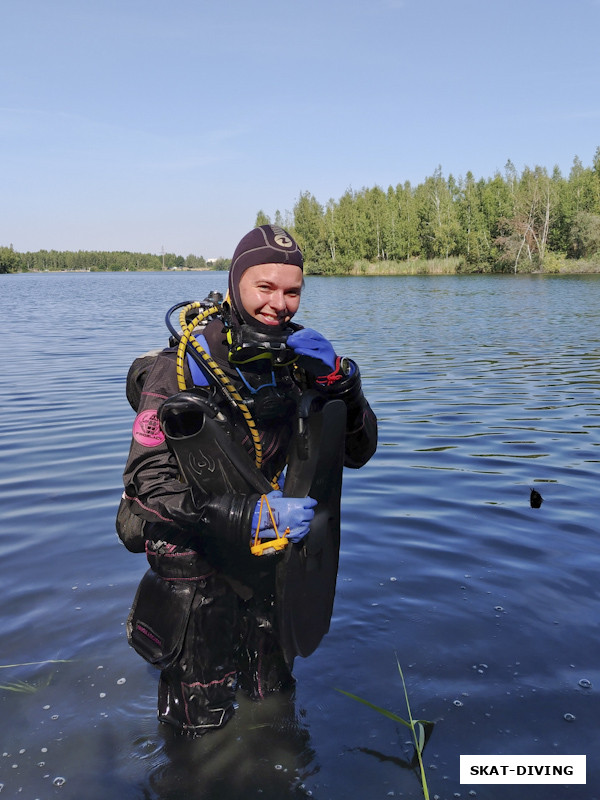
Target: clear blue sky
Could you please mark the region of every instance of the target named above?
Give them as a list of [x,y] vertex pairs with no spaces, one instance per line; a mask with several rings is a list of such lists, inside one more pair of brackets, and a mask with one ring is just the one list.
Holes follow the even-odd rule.
[[125,250],[229,257],[240,237],[253,226],[257,210],[290,212],[301,191],[309,191],[322,203],[339,198],[346,189],[422,182],[440,164],[444,175],[490,177],[511,159],[519,172],[525,166],[558,167],[567,176],[576,155],[589,167],[600,141],[600,0],[298,0],[291,2],[228,0],[3,0],[0,12],[0,246],[12,244],[16,250]]

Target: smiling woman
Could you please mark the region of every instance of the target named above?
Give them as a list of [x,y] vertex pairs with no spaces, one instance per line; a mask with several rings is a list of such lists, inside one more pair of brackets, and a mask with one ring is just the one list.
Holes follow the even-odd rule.
[[292,237],[281,226],[263,225],[253,229],[241,239],[233,254],[228,283],[232,309],[241,322],[254,326],[280,324],[288,321],[298,309],[302,285],[304,261],[302,252]]
[[[303,281],[303,255],[293,238],[278,226],[263,225],[247,233],[236,247],[229,276],[229,294],[223,303],[210,304],[180,334],[171,330],[179,345],[156,354],[144,375],[124,478],[125,492],[119,509],[118,528],[122,537],[128,525],[137,519],[150,566],[139,587],[128,623],[129,642],[141,656],[161,670],[158,699],[159,720],[194,737],[222,726],[233,716],[238,686],[254,700],[293,688],[293,659],[312,654],[329,628],[339,553],[339,517],[343,465],[358,468],[368,461],[376,449],[377,421],[362,392],[358,367],[348,359],[338,358],[332,344],[319,332],[289,323],[299,307]],[[309,542],[319,557],[319,567],[303,557]],[[199,351],[186,347],[191,338],[204,354],[193,358]],[[303,588],[311,580],[310,596]]]
[[302,270],[298,266],[287,264],[278,264],[273,263],[253,266],[246,270],[242,276],[239,283],[240,296],[244,307],[252,317],[263,324],[274,326],[284,324],[290,321],[298,309],[300,304],[303,276]]

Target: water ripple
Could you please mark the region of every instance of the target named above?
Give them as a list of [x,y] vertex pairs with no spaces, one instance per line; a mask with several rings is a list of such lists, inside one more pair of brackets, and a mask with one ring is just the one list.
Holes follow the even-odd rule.
[[[192,798],[253,796],[376,797],[395,793],[414,798],[417,785],[392,762],[370,760],[364,751],[398,754],[405,740],[390,721],[332,691],[335,685],[405,715],[395,656],[405,671],[413,714],[438,721],[427,754],[431,795],[467,794],[457,781],[460,752],[595,752],[599,740],[594,689],[600,683],[598,625],[600,557],[598,479],[600,423],[600,279],[506,277],[333,279],[308,277],[299,320],[331,337],[339,352],[356,357],[369,398],[380,420],[380,446],[364,470],[345,472],[340,571],[331,631],[312,658],[296,662],[297,695],[294,707],[241,703],[239,716],[219,738],[191,743],[164,737],[155,720],[156,674],[127,647],[124,622],[146,562],[120,546],[113,527],[133,417],[124,395],[124,377],[134,356],[165,343],[164,305],[225,288],[225,274],[170,274],[1,276],[0,310],[5,326],[0,382],[2,455],[0,463],[4,611],[0,636],[4,664],[40,663],[1,671],[2,683],[26,682],[31,692],[3,692],[1,730],[6,757],[0,767],[6,796],[44,796],[54,779],[65,779],[53,792],[89,798],[90,775],[96,776],[97,797],[168,799],[179,789]],[[22,309],[43,297],[46,329],[34,342],[22,334]],[[600,785],[600,769],[588,758],[588,788]],[[539,509],[529,505],[533,486],[544,497]],[[590,800],[588,794],[571,787],[568,800]],[[505,800],[519,800],[520,795],[505,786]],[[352,323],[342,328],[336,308]],[[532,786],[530,800],[547,796]]]

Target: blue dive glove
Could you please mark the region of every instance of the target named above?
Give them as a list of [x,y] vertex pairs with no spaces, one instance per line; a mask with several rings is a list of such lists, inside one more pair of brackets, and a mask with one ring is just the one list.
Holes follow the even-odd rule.
[[[288,540],[294,543],[301,541],[309,531],[310,523],[314,516],[314,508],[317,504],[315,500],[309,497],[302,498],[284,497],[280,491],[275,490],[267,494],[266,497],[273,513],[279,536],[286,536]],[[265,502],[263,504],[262,513],[260,513],[260,528],[258,533],[261,540],[277,538],[269,512]],[[261,501],[259,500],[256,505],[252,523],[252,534],[255,534],[258,524]],[[288,527],[290,532],[285,533]]]
[[303,328],[290,335],[287,340],[287,346],[294,350],[299,356],[306,356],[309,360],[303,366],[310,372],[317,375],[325,374],[325,367],[330,373],[336,369],[336,354],[331,343],[321,334],[313,329]]

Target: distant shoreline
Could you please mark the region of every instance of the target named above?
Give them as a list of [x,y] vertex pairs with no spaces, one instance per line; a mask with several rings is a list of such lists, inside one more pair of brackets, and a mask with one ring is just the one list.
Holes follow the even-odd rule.
[[190,272],[219,272],[219,270],[213,270],[209,268],[178,268],[176,269],[163,270],[145,269],[117,270],[85,269],[43,269],[45,270],[36,269],[15,271],[6,274],[69,274],[73,273],[80,274],[115,274],[138,273],[155,273]]
[[[491,270],[488,266],[468,265],[459,257],[432,260],[414,259],[400,262],[394,261],[382,261],[374,263],[362,261],[333,270],[320,270],[309,264],[305,264],[305,276],[338,277],[359,277],[429,275],[522,275],[526,274],[545,275],[567,275],[600,274],[600,257],[589,259],[569,259],[564,256],[550,253],[544,261],[543,268],[511,270]],[[4,274],[71,274],[178,273],[224,273],[227,269],[215,269],[209,266],[188,267],[178,266],[163,270],[150,268],[108,269],[97,268],[45,269],[13,270]]]

